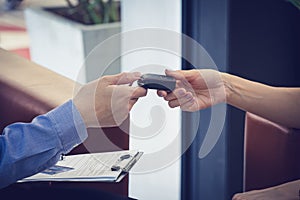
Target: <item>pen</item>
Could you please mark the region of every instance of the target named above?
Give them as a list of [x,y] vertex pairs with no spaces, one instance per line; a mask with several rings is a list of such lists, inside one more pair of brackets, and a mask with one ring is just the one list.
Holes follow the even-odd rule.
[[60,160],[64,160],[64,156],[66,155],[62,154],[60,156]]
[[136,153],[136,155],[130,160],[132,161],[128,161],[130,162],[124,167],[123,171],[125,172],[129,172],[129,171],[139,159],[142,155],[144,153],[141,152],[140,152]]
[[118,164],[124,160],[129,158],[132,156],[130,154],[127,154],[123,155],[117,160],[117,164],[116,164],[111,167],[111,170],[114,171],[119,171],[121,167],[117,165]]

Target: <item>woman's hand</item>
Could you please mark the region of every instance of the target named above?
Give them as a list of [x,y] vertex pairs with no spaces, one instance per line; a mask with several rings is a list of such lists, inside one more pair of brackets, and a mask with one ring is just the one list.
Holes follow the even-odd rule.
[[201,70],[184,70],[172,71],[166,70],[166,75],[174,77],[177,81],[176,85],[176,89],[172,92],[168,93],[164,91],[158,91],[157,94],[165,99],[168,103],[171,108],[179,106],[182,110],[191,112],[207,108],[218,103],[226,101],[225,88],[219,72],[215,70],[205,69]]

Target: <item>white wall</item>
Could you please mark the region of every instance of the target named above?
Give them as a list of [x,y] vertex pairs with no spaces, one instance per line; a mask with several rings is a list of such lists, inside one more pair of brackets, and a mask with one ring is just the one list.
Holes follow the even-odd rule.
[[[157,96],[155,91],[148,91],[147,97],[139,100],[131,112],[130,137],[130,148],[145,151],[141,159],[133,169],[129,178],[129,196],[142,200],[165,199],[180,200],[180,172],[181,126],[180,109],[170,109],[165,101]],[[122,0],[122,31],[125,36],[129,33],[130,37],[124,37],[122,44],[123,53],[126,52],[122,57],[122,71],[140,71],[143,73],[164,73],[164,68],[180,69],[181,63],[181,57],[168,52],[168,47],[181,51],[181,40],[177,38],[176,31],[179,35],[181,31],[181,0]],[[140,31],[141,28],[158,27],[162,34],[158,33],[154,30],[153,34],[148,35],[147,29]],[[162,42],[167,49],[161,48],[161,50],[148,48],[138,48],[138,46],[160,46]],[[155,34],[158,34],[157,41],[155,39]],[[126,39],[132,37],[129,41]]]

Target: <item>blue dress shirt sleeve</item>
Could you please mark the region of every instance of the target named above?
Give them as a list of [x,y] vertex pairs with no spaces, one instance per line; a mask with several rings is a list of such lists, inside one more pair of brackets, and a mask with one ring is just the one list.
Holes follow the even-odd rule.
[[61,154],[65,154],[71,151],[76,146],[84,141],[87,137],[87,133],[86,128],[78,110],[76,108],[72,100],[71,100],[43,115],[38,116],[30,123],[16,123],[6,127],[0,137],[0,188],[2,188],[21,179],[32,175],[42,171],[47,168],[54,165],[60,158]]

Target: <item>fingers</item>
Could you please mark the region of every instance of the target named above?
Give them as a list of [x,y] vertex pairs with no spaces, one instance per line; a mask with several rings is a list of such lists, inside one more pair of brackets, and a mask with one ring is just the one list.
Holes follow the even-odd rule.
[[158,90],[157,93],[158,96],[161,97],[165,97],[169,94],[167,92],[162,90]]
[[[136,103],[138,99],[147,95],[147,91],[145,88],[141,87],[135,87],[124,85],[112,85],[107,87],[113,88],[112,89],[112,95],[111,97],[113,102],[117,103],[118,104],[114,104],[118,107],[120,102],[127,102],[127,105],[129,106],[129,110],[131,110],[132,106]],[[124,105],[126,104],[121,103],[125,106],[124,108],[128,107]]]
[[181,70],[175,71],[170,70],[166,69],[165,72],[166,75],[169,76],[173,77],[178,80],[183,80],[185,78],[183,74],[181,73],[182,71]]
[[[141,74],[138,72],[128,73],[124,72],[119,74],[109,76],[105,76],[101,78],[101,82],[105,85],[111,85],[117,90],[117,94],[117,99],[124,98],[129,102],[129,108],[131,109],[133,105],[137,102],[138,98],[143,97],[147,95],[147,90],[141,87],[133,87],[123,85],[125,84],[131,84],[140,78]],[[177,87],[173,92],[169,93],[165,91],[157,91],[158,96],[162,97],[169,102],[169,106],[172,108],[179,106],[184,109],[190,109],[190,107],[194,105],[195,101],[191,88],[188,81],[186,79],[190,72],[180,70],[176,71],[165,70],[166,75],[174,77],[177,81]]]
[[189,98],[193,96],[192,93],[187,91],[183,88],[177,88],[179,89],[175,89],[172,93],[167,94],[164,98],[166,101],[170,101],[176,99],[182,99],[182,100],[186,98]]
[[136,87],[132,89],[134,90],[131,96],[131,99],[135,99],[146,96],[147,94],[147,90],[144,88],[140,87]]
[[141,73],[140,72],[136,72],[130,73],[125,72],[114,75],[107,76],[101,77],[106,81],[107,85],[118,85],[127,84],[131,84],[135,81],[139,79],[141,77]]
[[169,106],[172,108],[183,105],[192,100],[194,97],[192,93],[192,92],[187,91],[183,88],[178,88],[173,91],[174,92],[168,93],[167,93],[164,91],[157,91],[158,95],[162,97],[167,101],[169,101]]
[[[190,88],[191,88],[187,82],[187,81],[184,80],[184,78],[181,80],[176,80],[176,86],[177,90],[179,88],[183,88],[191,90]],[[157,93],[158,96],[161,97],[166,97],[166,96],[171,93],[169,93],[163,90],[158,90]],[[173,75],[176,76],[178,78],[182,78],[181,75],[175,74],[177,75]],[[169,75],[169,72],[165,72],[168,73]],[[172,71],[171,73],[173,73]]]
[[191,112],[196,111],[199,106],[198,107],[197,102],[193,94],[193,93],[188,91],[183,88],[177,88],[171,93],[167,94],[167,93],[163,91],[159,91],[157,92],[159,96],[163,97],[168,103],[169,107],[174,108],[180,106],[180,107],[183,111],[187,111]]
[[197,76],[201,75],[199,70],[177,70],[175,71],[166,69],[165,71],[166,75],[171,76],[178,80],[189,80],[195,77],[196,76]]
[[130,112],[136,102],[138,101],[138,98],[134,99],[129,100],[129,110]]
[[[175,105],[177,106],[182,105],[194,98],[192,93],[187,91],[183,88],[180,88],[173,91],[173,92],[169,94],[165,97],[164,98],[165,100],[171,102],[169,101],[173,101],[175,102],[176,99],[178,102],[179,103]],[[171,104],[172,106],[173,104],[173,103]]]
[[199,106],[198,105],[196,100],[194,100],[196,99],[192,97],[189,99],[184,99],[187,101],[183,102],[182,100],[176,99],[168,102],[168,104],[170,108],[174,108],[180,106],[181,110],[186,111],[192,112],[197,111]]
[[136,87],[135,89],[134,87],[133,93],[132,93],[130,98],[129,101],[129,111],[130,111],[136,102],[137,102],[140,97],[143,97],[147,95],[147,90],[141,87]]

